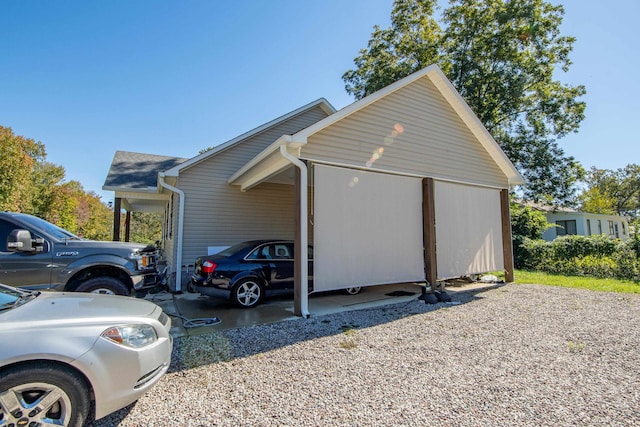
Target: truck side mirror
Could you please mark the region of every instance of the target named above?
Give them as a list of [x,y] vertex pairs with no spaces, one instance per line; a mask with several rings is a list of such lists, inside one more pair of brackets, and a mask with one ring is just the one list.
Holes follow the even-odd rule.
[[7,250],[14,252],[39,252],[43,251],[44,239],[40,238],[32,238],[31,234],[28,230],[20,229],[16,229],[11,231],[11,232],[7,238]]

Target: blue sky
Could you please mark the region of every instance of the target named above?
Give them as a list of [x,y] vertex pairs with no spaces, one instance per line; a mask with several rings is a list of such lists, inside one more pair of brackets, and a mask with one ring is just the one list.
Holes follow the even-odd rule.
[[[65,167],[67,180],[79,180],[87,191],[95,191],[106,202],[113,199],[113,193],[101,191],[115,150],[123,150],[191,158],[201,149],[219,144],[322,96],[339,109],[354,101],[345,91],[342,74],[353,66],[353,59],[366,44],[375,23],[387,28],[393,0],[289,0],[87,1],[0,0],[0,49],[3,59],[0,69],[0,125],[13,128],[14,133],[38,140],[46,145],[48,161]],[[586,85],[587,113],[579,133],[560,141],[567,154],[576,157],[586,167],[617,169],[631,163],[640,163],[640,156],[634,124],[638,122],[640,92],[637,35],[640,1],[618,0],[607,3],[593,0],[566,0],[563,34],[577,37],[570,73],[556,76],[566,83]]]

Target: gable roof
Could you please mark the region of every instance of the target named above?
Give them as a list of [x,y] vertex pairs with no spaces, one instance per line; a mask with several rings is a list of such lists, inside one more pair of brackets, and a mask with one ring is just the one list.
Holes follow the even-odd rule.
[[124,151],[116,151],[113,159],[106,179],[102,189],[114,191],[147,191],[151,190],[155,191],[157,187],[157,176],[158,172],[172,168],[186,161],[188,159],[182,158]]
[[180,164],[175,166],[170,169],[164,171],[164,176],[178,176],[181,170],[188,168],[222,152],[247,139],[276,126],[285,121],[306,111],[319,107],[330,115],[336,112],[335,108],[324,98],[320,98],[316,100],[251,130],[238,136]]
[[[283,168],[282,160],[278,165],[273,164],[266,173],[253,173],[254,177],[248,177],[248,172],[262,162],[274,158],[281,145],[285,144],[292,148],[299,148],[307,143],[310,136],[320,131],[408,85],[422,78],[429,78],[438,90],[498,166],[507,178],[509,185],[517,185],[524,184],[524,179],[475,114],[439,68],[435,65],[431,65],[353,103],[320,121],[292,135],[284,135],[264,150],[228,179],[229,184],[239,183],[243,189],[248,189],[258,184],[260,179],[265,179]],[[247,177],[246,181],[243,176]]]
[[493,159],[508,179],[510,185],[524,184],[524,179],[504,152],[479,119],[437,65],[431,65],[404,78],[360,100],[353,103],[334,114],[291,136],[293,143],[306,144],[309,137],[342,119],[362,109],[384,97],[422,78],[429,78],[465,124]]

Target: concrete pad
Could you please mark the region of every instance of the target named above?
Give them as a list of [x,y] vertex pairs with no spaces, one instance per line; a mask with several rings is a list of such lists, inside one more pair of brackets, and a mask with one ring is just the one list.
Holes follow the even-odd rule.
[[[269,297],[260,305],[251,309],[238,308],[227,299],[202,296],[196,293],[171,294],[167,291],[154,294],[149,294],[144,298],[161,306],[165,312],[172,317],[172,328],[171,332],[174,337],[203,334],[255,325],[272,323],[299,318],[293,314],[293,295],[280,295]],[[353,310],[356,310],[406,302],[416,299],[421,295],[425,284],[413,283],[382,285],[365,287],[359,295],[348,295],[341,291],[311,294],[309,300],[309,316],[315,316]],[[453,294],[457,292],[474,291],[495,287],[495,284],[474,283],[461,286],[447,287],[446,291]]]

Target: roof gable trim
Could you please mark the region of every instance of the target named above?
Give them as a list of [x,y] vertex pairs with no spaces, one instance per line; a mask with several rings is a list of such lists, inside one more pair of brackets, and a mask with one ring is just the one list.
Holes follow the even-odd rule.
[[281,123],[303,112],[316,107],[319,107],[329,115],[335,114],[336,110],[325,98],[320,98],[314,101],[262,125],[240,135],[205,152],[197,156],[192,158],[181,164],[164,172],[164,176],[178,176],[181,170],[188,168],[237,144],[247,139]]

